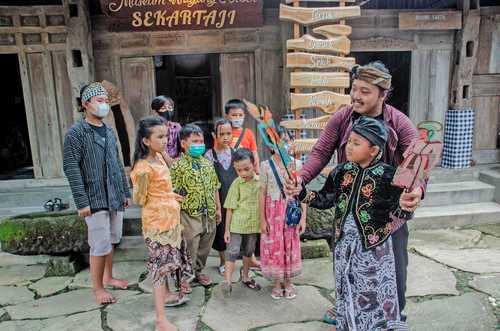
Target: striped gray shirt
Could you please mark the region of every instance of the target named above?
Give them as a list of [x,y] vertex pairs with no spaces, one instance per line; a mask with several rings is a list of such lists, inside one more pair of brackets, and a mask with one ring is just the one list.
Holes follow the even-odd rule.
[[76,207],[80,209],[90,206],[91,210],[104,209],[123,211],[125,198],[130,198],[129,184],[125,173],[123,165],[119,157],[118,146],[114,132],[111,128],[106,127],[106,138],[101,137],[85,120],[80,120],[70,128],[65,137],[64,145],[63,168],[70,185]]

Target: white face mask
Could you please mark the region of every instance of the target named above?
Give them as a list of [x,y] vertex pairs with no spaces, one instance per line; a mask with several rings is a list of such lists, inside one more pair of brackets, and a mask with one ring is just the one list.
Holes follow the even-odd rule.
[[99,104],[92,103],[91,110],[92,114],[102,119],[103,118],[107,117],[108,113],[109,115],[110,107],[108,103],[97,103]]
[[232,126],[236,128],[241,128],[243,126],[244,118],[237,118],[235,119],[231,119]]

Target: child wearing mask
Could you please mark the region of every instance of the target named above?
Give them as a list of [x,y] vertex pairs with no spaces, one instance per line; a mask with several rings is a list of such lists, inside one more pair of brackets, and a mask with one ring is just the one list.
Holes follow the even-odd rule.
[[208,286],[212,283],[208,276],[202,273],[216,234],[216,223],[221,221],[221,207],[219,195],[220,184],[212,162],[203,157],[205,150],[204,137],[201,128],[193,124],[188,124],[182,128],[179,134],[182,151],[181,157],[172,164],[171,175],[175,192],[185,197],[181,204],[181,223],[183,227],[183,234],[187,242],[188,253],[191,257],[195,274],[195,281],[204,286]]
[[167,129],[167,142],[166,147],[164,152],[162,152],[162,156],[166,163],[170,167],[175,159],[179,157],[181,152],[180,148],[179,133],[181,129],[181,125],[178,123],[173,121],[174,113],[174,103],[173,99],[167,96],[161,95],[154,98],[151,104],[151,108],[155,111],[157,115],[161,117],[164,121],[166,125]]

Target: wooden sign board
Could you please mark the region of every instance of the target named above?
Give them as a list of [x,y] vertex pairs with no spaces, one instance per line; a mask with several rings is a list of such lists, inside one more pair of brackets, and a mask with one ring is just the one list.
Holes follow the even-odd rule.
[[338,24],[334,24],[332,25],[326,25],[317,27],[313,29],[313,33],[319,34],[326,38],[331,38],[337,36],[347,36],[351,34],[352,32],[352,27],[347,25]]
[[296,153],[301,154],[306,154],[310,152],[312,152],[311,151],[318,140],[319,139],[313,138],[311,139],[297,139],[294,141],[295,151]]
[[319,109],[326,113],[331,114],[337,111],[341,106],[345,105],[349,105],[351,103],[351,99],[350,95],[341,94],[329,91],[321,91],[323,92],[311,93],[291,93],[291,109],[295,110],[313,108]]
[[307,34],[297,39],[293,39],[287,40],[287,48],[290,50],[302,50],[320,52],[334,52],[346,55],[350,52],[350,40],[344,36],[336,37],[329,39],[321,39],[315,38]]
[[300,87],[309,88],[321,87],[332,88],[345,88],[349,87],[350,83],[350,78],[348,73],[340,72],[298,72],[291,72],[291,87],[294,88]]
[[433,12],[403,12],[399,13],[399,29],[404,30],[456,30],[462,28],[462,13],[459,11],[435,11]]
[[337,68],[344,69],[350,71],[355,63],[355,58],[351,57],[342,57],[330,55],[313,54],[309,53],[299,52],[287,53],[287,68],[297,68],[320,69],[330,69]]
[[280,122],[280,125],[285,128],[290,130],[294,129],[295,130],[307,129],[308,130],[323,130],[326,126],[331,115],[326,115],[319,117],[310,119],[306,119],[288,120]]
[[168,30],[186,30],[219,29],[241,27],[258,27],[263,25],[263,0],[233,1],[217,1],[213,0],[201,1],[143,0],[100,0],[102,12],[107,16],[108,27],[110,31],[145,31]]
[[286,21],[289,21],[306,25],[329,22],[335,22],[347,18],[360,16],[361,14],[359,6],[333,7],[323,7],[313,8],[293,7],[281,4],[280,5],[279,19]]

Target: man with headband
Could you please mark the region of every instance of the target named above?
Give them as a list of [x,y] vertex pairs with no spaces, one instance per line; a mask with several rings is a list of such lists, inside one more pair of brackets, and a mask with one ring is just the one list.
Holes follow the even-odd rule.
[[[395,108],[384,103],[391,89],[391,75],[383,63],[376,61],[363,66],[353,67],[351,92],[352,104],[333,114],[306,161],[297,180],[298,186],[293,181],[287,180],[285,186],[288,194],[299,194],[302,184],[306,184],[316,177],[329,162],[336,150],[337,154],[337,162],[342,163],[346,161],[345,147],[353,125],[354,121],[362,115],[374,118],[385,123],[389,134],[383,157],[384,162],[396,167],[402,162],[404,152],[413,140],[418,137],[417,130],[408,117]],[[402,312],[405,306],[405,298],[408,258],[407,248],[408,238],[408,229],[406,224],[392,235],[395,259],[399,307]],[[402,194],[400,198],[400,204],[403,209],[409,211],[414,211],[419,204],[424,191],[424,186],[411,192]],[[331,308],[325,315],[325,321],[331,324],[335,324],[335,313]]]
[[127,281],[113,278],[112,271],[113,245],[120,243],[122,235],[123,215],[124,209],[128,207],[130,202],[130,192],[127,178],[119,156],[117,141],[113,130],[104,124],[103,120],[109,113],[110,109],[107,92],[103,85],[97,82],[81,88],[81,101],[85,117],[71,127],[65,137],[64,148],[63,168],[68,179],[79,216],[84,217],[87,225],[90,250],[90,269],[93,291],[98,304],[115,303],[115,298],[104,288],[108,286],[125,289],[128,285]]

